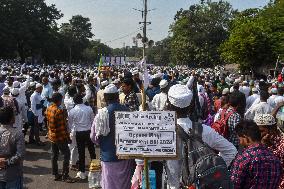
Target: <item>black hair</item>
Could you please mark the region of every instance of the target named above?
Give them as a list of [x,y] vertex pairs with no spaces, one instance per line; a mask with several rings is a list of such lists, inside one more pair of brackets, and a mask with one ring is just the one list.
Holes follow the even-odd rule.
[[269,93],[267,91],[261,90],[260,93],[260,99],[261,101],[265,101],[266,102],[269,97]]
[[63,97],[60,93],[54,93],[52,96],[52,102],[57,103],[62,101]]
[[76,94],[73,99],[75,104],[83,104],[83,95],[79,94]]
[[135,84],[132,78],[124,78],[122,82],[120,83],[123,84],[124,82],[125,85],[130,86],[131,86],[131,90],[132,89],[134,88],[134,84]]
[[14,111],[12,107],[6,106],[8,107],[4,107],[0,108],[0,124],[5,125],[7,125],[11,123],[11,122],[14,117]]
[[233,107],[237,107],[239,103],[239,94],[236,92],[234,92],[230,94],[229,97],[229,104]]
[[284,88],[283,87],[279,87],[278,90],[278,94],[282,96],[284,93]]
[[104,97],[107,104],[114,102],[117,102],[119,99],[119,93],[115,93],[107,94],[109,93],[104,93]]
[[261,133],[259,129],[259,128],[255,122],[251,120],[243,120],[239,123],[237,124],[235,130],[238,136],[242,137],[246,136],[251,138],[254,142],[260,142],[261,140]]
[[73,86],[69,86],[67,90],[68,93],[70,97],[74,97],[75,94],[77,94],[77,90],[76,86],[72,85]]

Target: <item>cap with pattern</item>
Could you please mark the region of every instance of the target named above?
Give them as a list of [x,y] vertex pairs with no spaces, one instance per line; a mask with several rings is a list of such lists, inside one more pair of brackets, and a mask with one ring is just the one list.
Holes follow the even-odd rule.
[[274,125],[276,124],[275,118],[270,114],[257,114],[254,119],[254,121],[257,125],[261,126],[265,126]]

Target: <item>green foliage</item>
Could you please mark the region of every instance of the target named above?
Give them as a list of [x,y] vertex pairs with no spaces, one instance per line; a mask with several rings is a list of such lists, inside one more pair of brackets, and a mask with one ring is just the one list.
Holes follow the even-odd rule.
[[274,64],[278,56],[283,59],[284,51],[284,10],[283,1],[278,1],[280,2],[270,3],[268,6],[261,10],[257,9],[249,9],[241,12],[233,22],[230,31],[230,35],[227,41],[226,41],[220,46],[220,50],[222,58],[228,63],[237,63],[242,70],[250,70],[254,71],[256,67],[266,64]]
[[22,61],[28,56],[32,56],[36,54],[40,54],[44,49],[47,49],[50,41],[55,39],[54,33],[57,29],[56,20],[60,19],[63,15],[56,9],[54,5],[49,6],[42,0],[30,0],[26,1],[20,0],[1,0],[0,3],[0,22],[0,56],[9,58],[7,57],[15,56],[15,53],[18,53]]
[[85,60],[89,62],[95,63],[99,62],[100,57],[101,55],[108,56],[111,54],[112,49],[106,45],[97,41],[91,41],[88,47],[83,51],[83,55],[84,59]]
[[61,25],[60,32],[62,39],[61,38],[64,47],[63,50],[64,57],[65,61],[69,59],[71,54],[72,61],[75,62],[79,62],[79,61],[84,59],[83,54],[84,50],[89,46],[89,39],[93,37],[93,35],[91,31],[92,30],[92,26],[89,18],[86,18],[80,15],[77,15],[72,17],[73,18],[69,20],[69,23],[64,23]]
[[221,63],[219,55],[218,50],[219,45],[227,38],[228,34],[228,28],[231,20],[235,12],[231,6],[228,2],[218,1],[220,2],[203,1],[202,3],[190,6],[188,10],[182,10],[178,11],[175,17],[175,23],[169,28],[172,34],[171,45],[171,58],[174,63],[179,64],[187,64],[193,66],[212,66]]

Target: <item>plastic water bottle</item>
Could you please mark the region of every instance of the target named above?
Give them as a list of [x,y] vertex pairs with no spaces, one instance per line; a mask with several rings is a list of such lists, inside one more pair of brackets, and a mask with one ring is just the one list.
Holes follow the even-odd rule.
[[99,171],[95,171],[97,172],[89,172],[88,176],[88,180],[89,188],[91,189],[95,188],[96,189],[101,188],[101,172]]

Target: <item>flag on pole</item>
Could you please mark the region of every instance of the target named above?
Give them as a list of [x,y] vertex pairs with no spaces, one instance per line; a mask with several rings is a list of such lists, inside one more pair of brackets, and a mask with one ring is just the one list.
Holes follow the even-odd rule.
[[143,71],[143,81],[144,89],[148,89],[146,88],[148,87],[150,83],[149,78],[148,69],[147,71],[146,57],[142,59],[139,63],[139,64]]

